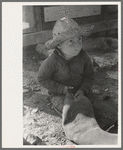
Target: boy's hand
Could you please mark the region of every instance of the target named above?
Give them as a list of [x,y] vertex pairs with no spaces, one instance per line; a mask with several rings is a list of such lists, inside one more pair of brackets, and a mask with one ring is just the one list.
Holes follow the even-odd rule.
[[81,99],[85,97],[84,92],[85,91],[79,90],[78,90],[75,95],[75,96],[77,99]]
[[71,89],[73,89],[73,87],[69,86],[70,87],[65,86],[63,92],[63,94],[67,94],[68,92],[68,88]]

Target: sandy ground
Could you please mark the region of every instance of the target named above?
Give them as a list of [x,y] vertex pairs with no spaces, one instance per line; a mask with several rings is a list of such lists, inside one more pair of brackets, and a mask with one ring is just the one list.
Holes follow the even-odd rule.
[[[40,86],[36,81],[36,75],[40,65],[44,57],[35,51],[36,45],[32,46],[24,47],[23,52],[23,86],[24,90],[23,99],[23,137],[29,142],[34,145],[61,145],[59,146],[66,145],[74,145],[76,144],[68,140],[62,128],[61,121],[61,116],[59,115],[54,111],[52,106],[49,100],[47,90]],[[108,65],[104,67],[102,67],[96,71],[96,79],[95,84],[93,87],[93,93],[92,100],[98,99],[101,100],[105,98],[106,96],[110,96],[113,101],[114,101],[117,106],[118,104],[118,68],[117,64],[112,66]],[[93,52],[91,55],[95,55]]]

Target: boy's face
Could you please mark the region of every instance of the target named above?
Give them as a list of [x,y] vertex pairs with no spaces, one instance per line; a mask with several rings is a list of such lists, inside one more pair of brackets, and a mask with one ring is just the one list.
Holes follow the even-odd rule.
[[60,44],[59,45],[61,52],[64,52],[62,53],[68,55],[72,57],[78,55],[79,51],[80,52],[82,48],[82,37],[74,37],[76,38],[69,39],[64,42]]

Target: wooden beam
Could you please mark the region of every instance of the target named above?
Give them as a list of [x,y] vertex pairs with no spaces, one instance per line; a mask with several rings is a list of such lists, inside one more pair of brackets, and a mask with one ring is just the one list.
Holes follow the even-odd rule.
[[117,28],[118,28],[118,21],[116,20],[111,20],[109,21],[105,21],[94,23],[91,24],[95,27],[94,28],[92,31],[92,33],[103,32],[101,31],[111,30]]
[[[47,31],[35,32],[37,33],[24,34],[23,37],[23,46],[27,46],[41,43],[43,44],[44,43],[50,39],[52,38],[52,31],[50,30],[45,30]],[[99,22],[88,24],[85,26],[89,26],[93,25],[94,27],[93,31],[91,32],[94,33],[100,32],[108,30],[117,29],[118,27],[118,21],[117,19],[115,20],[105,21]]]
[[36,33],[24,34],[23,37],[23,46],[27,46],[36,44],[40,43],[44,43],[50,39],[52,38],[52,31],[50,30],[46,30],[48,31],[34,32]]

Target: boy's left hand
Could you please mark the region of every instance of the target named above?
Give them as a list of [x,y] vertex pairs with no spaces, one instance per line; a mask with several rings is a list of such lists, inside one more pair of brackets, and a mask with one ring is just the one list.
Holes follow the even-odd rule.
[[78,90],[75,95],[75,96],[77,99],[81,99],[85,97],[84,92],[85,91],[79,90]]

